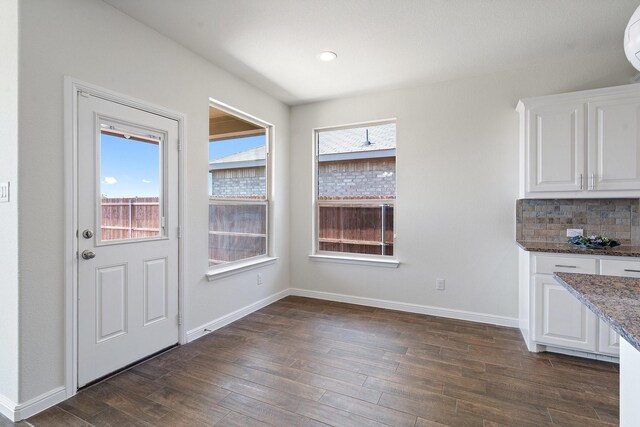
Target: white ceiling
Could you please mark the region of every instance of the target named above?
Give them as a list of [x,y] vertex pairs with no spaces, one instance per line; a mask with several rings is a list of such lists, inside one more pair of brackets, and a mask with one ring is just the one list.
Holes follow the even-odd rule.
[[[447,80],[523,66],[539,60],[616,49],[624,56],[622,41],[624,29],[639,0],[181,0],[104,0],[118,9],[286,103],[297,104],[380,89]],[[330,63],[320,63],[315,55],[324,49],[338,52],[338,59]]]

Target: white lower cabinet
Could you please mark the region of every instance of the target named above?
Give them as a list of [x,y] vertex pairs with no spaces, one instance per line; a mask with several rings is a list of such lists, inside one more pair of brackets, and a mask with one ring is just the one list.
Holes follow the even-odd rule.
[[605,275],[640,278],[640,261],[632,260],[610,260],[606,259],[600,261],[600,274]]
[[534,340],[539,343],[592,352],[596,351],[598,339],[597,335],[598,319],[589,309],[560,285],[549,275],[533,275],[533,282],[535,299],[534,304],[535,321],[534,330]]
[[[640,278],[640,261],[636,260],[613,260],[605,259],[600,261],[600,274],[605,275]],[[598,351],[605,354],[615,355],[619,355],[620,349],[620,338],[618,334],[604,322],[600,319],[600,334],[599,338]]]
[[617,333],[603,321],[599,319],[599,328],[598,341],[597,352],[610,355],[618,356],[620,351],[620,337],[618,333]]
[[544,254],[521,251],[521,256],[520,295],[520,306],[525,315],[520,317],[520,326],[529,350],[534,351],[567,351],[618,357],[619,353],[619,335],[553,278],[553,272],[567,272],[587,274],[599,274],[619,276],[640,277],[640,259],[608,259],[604,257],[593,256]]

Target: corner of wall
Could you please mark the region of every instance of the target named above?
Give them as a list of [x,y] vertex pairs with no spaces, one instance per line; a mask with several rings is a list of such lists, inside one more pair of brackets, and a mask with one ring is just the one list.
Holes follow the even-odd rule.
[[18,359],[19,355],[18,312],[19,297],[18,254],[18,201],[17,197],[18,131],[18,86],[19,0],[5,0],[2,5],[3,9],[0,19],[0,94],[0,161],[0,181],[10,183],[9,202],[0,203],[0,223],[4,225],[0,229],[0,257],[2,264],[0,271],[0,299],[2,306],[0,313],[0,384],[0,413],[5,414],[12,411],[19,396]]

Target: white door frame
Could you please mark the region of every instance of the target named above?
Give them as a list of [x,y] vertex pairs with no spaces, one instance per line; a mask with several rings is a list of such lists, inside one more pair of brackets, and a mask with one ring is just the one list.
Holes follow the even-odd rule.
[[65,232],[64,263],[65,285],[65,383],[67,399],[77,393],[78,355],[78,315],[77,310],[78,278],[77,237],[76,232],[78,228],[77,165],[78,131],[77,115],[78,111],[77,98],[79,93],[87,93],[97,97],[178,121],[179,150],[178,155],[178,193],[178,225],[181,230],[178,243],[178,311],[181,321],[179,327],[179,344],[186,344],[186,335],[184,318],[185,296],[184,290],[185,276],[184,266],[185,252],[185,175],[184,171],[185,153],[183,149],[185,138],[186,115],[96,86],[65,75],[64,84],[64,156],[65,175],[64,180]]

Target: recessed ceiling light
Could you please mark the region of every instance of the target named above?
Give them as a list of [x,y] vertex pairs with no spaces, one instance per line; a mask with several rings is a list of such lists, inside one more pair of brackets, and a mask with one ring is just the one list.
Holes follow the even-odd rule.
[[320,61],[327,62],[333,61],[337,58],[337,54],[335,52],[331,51],[323,51],[318,54],[317,57]]

